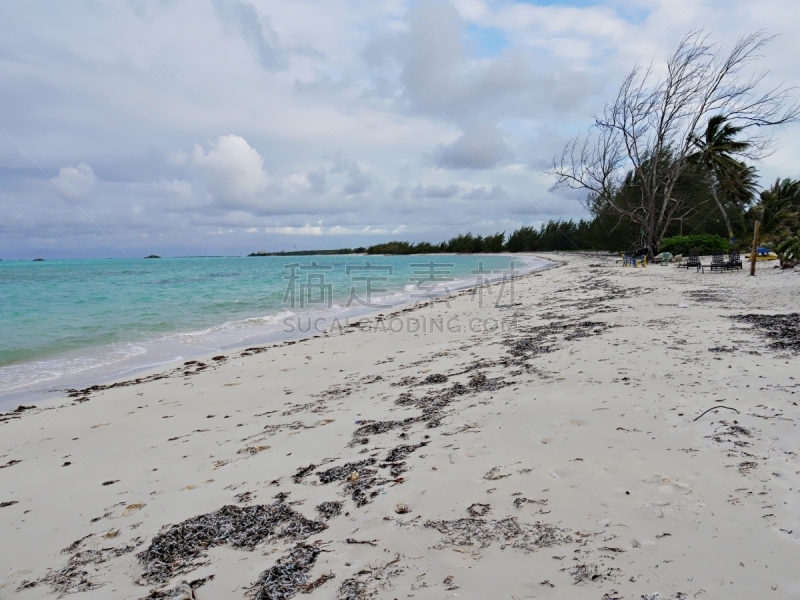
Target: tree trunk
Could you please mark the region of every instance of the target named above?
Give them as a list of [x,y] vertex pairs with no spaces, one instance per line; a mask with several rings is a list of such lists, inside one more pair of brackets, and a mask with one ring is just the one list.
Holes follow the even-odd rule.
[[721,202],[718,197],[717,193],[716,188],[713,182],[710,187],[713,198],[717,205],[722,215],[728,232],[728,236],[729,240],[733,237],[733,234],[729,218]]

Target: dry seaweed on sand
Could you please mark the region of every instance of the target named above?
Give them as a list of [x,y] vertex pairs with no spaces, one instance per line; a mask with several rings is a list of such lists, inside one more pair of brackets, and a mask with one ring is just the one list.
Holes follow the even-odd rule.
[[717,427],[712,436],[706,436],[718,443],[733,443],[734,446],[740,448],[749,446],[752,444],[740,437],[750,438],[753,434],[751,430],[740,425],[736,421],[732,424],[724,420],[720,421],[723,427]]
[[788,350],[794,352],[800,352],[800,313],[790,313],[771,315],[745,314],[730,317],[736,321],[754,326],[751,330],[771,340],[769,348],[775,350]]
[[354,443],[363,443],[363,439],[371,435],[381,434],[392,430],[414,424],[421,419],[418,417],[410,417],[401,421],[396,420],[384,421],[363,421],[361,425],[353,434]]
[[238,503],[248,503],[252,501],[253,497],[253,492],[249,491],[246,491],[241,493],[234,495],[234,501]]
[[495,390],[510,384],[500,378],[490,379],[479,373],[473,376],[468,386],[457,382],[442,390],[420,397],[416,397],[408,392],[401,393],[395,402],[400,406],[409,407],[415,407],[421,410],[422,414],[416,417],[409,417],[403,420],[377,421],[363,421],[353,434],[353,439],[350,446],[367,442],[368,436],[382,434],[395,429],[407,427],[416,423],[425,423],[428,428],[435,428],[441,426],[441,420],[445,415],[444,410],[462,396],[479,392]]
[[435,548],[440,549],[450,546],[466,546],[477,545],[481,548],[489,547],[492,542],[501,542],[503,546],[510,544],[513,548],[528,551],[565,543],[572,543],[573,539],[568,534],[568,530],[553,525],[541,523],[520,523],[516,517],[509,517],[498,520],[488,520],[480,518],[467,518],[448,521],[442,520],[428,520],[424,527],[436,529],[446,537]]
[[341,514],[343,506],[343,502],[329,501],[325,501],[314,508],[320,515],[320,516],[326,520],[337,517]]
[[514,500],[513,504],[517,509],[522,508],[524,505],[529,503],[543,505],[547,505],[549,501],[547,499],[535,500],[524,497],[519,497]]
[[494,391],[512,384],[506,381],[502,377],[489,379],[484,373],[479,372],[472,375],[468,384],[471,389],[481,392],[486,391]]
[[370,565],[360,571],[354,576],[343,581],[339,588],[337,600],[369,600],[378,596],[381,590],[390,589],[392,580],[402,574],[405,569],[399,565],[401,555],[397,554],[394,559],[384,564],[375,566]]
[[[599,582],[611,579],[621,574],[621,570],[617,568],[604,568],[595,564],[580,564],[571,568],[569,572],[573,579],[573,584],[581,584],[589,582]],[[561,570],[567,570],[566,568]]]
[[247,595],[256,600],[284,600],[294,597],[298,592],[309,593],[327,581],[334,578],[333,574],[326,574],[314,581],[310,581],[310,571],[319,555],[323,550],[317,545],[308,545],[300,543],[279,558],[275,565],[263,572],[248,590]]
[[139,600],[195,600],[194,590],[204,585],[209,581],[213,580],[215,576],[213,574],[203,578],[198,579],[191,581],[183,580],[177,583],[175,587],[169,587],[153,588],[147,596]]
[[27,411],[35,409],[35,406],[29,406],[19,405],[16,409],[6,412],[0,412],[0,423],[9,421],[15,419],[19,419]]
[[713,289],[706,289],[692,290],[684,292],[684,295],[693,300],[700,303],[713,302],[725,302],[730,300],[730,288],[723,289],[719,288]]
[[750,473],[754,469],[758,468],[758,463],[753,461],[746,461],[737,465],[739,470],[741,474],[746,475]]
[[486,516],[490,512],[491,508],[490,504],[478,503],[474,503],[467,508],[468,514],[472,517],[481,517]]
[[145,581],[161,583],[178,574],[187,572],[203,564],[206,549],[226,544],[238,549],[253,550],[259,543],[280,540],[301,541],[328,528],[322,520],[310,520],[284,503],[285,496],[281,496],[274,504],[246,506],[227,505],[214,512],[192,518],[178,524],[165,527],[153,539],[147,549],[137,555],[144,568],[142,577]]
[[201,373],[208,369],[213,369],[222,364],[228,359],[224,356],[217,356],[212,359],[215,362],[208,364],[195,360],[186,361],[180,366],[170,370],[133,379],[116,382],[109,384],[98,384],[82,389],[74,389],[72,388],[64,390],[67,394],[67,398],[78,398],[78,401],[84,401],[88,400],[90,395],[94,393],[113,389],[143,384],[173,377],[186,377],[196,375]]
[[549,353],[559,349],[558,341],[570,341],[602,334],[614,326],[604,322],[566,320],[545,325],[523,328],[524,336],[507,338],[503,343],[509,346],[507,352],[513,357],[502,362],[507,366],[521,365],[526,361],[539,355]]
[[354,473],[360,474],[365,471],[371,466],[376,464],[377,460],[374,458],[369,458],[360,461],[350,462],[338,467],[333,467],[324,471],[320,471],[316,472],[320,482],[324,485],[336,481],[340,481],[349,477]]
[[445,383],[448,381],[448,377],[443,374],[430,374],[425,379],[420,382],[420,385],[429,384],[436,384]]
[[408,471],[405,460],[400,462],[388,463],[381,463],[379,466],[382,468],[390,468],[390,473],[391,477],[396,478],[400,477],[404,472]]
[[414,445],[400,445],[394,448],[389,451],[385,460],[386,462],[391,463],[402,461],[419,448],[426,446],[430,442],[424,441]]
[[[97,582],[88,570],[88,565],[98,565],[133,551],[138,544],[134,543],[126,546],[84,550],[74,553],[68,560],[67,564],[60,569],[50,571],[42,578],[32,581],[23,580],[16,591],[34,587],[43,584],[49,585],[53,591],[63,595],[93,590],[103,586],[105,582]],[[77,541],[78,546],[86,538]]]
[[491,469],[484,475],[484,479],[491,481],[494,481],[509,477],[513,474],[511,473],[501,473],[501,467],[497,466]]
[[320,465],[312,463],[306,467],[302,467],[298,468],[297,472],[293,475],[293,479],[294,483],[298,484],[302,483],[303,479],[310,473]]
[[372,490],[374,486],[383,484],[387,481],[378,477],[378,469],[372,468],[377,462],[375,458],[370,458],[361,461],[351,462],[344,465],[315,473],[323,485],[336,481],[346,480],[344,488],[345,493],[350,495],[358,508],[370,502],[370,498],[377,496],[381,490]]

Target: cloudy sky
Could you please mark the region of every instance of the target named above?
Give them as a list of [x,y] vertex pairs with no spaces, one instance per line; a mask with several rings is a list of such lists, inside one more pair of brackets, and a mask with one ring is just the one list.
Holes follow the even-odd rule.
[[[762,28],[779,37],[769,45],[761,64],[770,71],[768,82],[800,84],[800,0],[625,0],[605,2],[390,0],[76,0],[72,2],[0,1],[0,258],[239,254],[259,249],[282,250],[366,245],[396,239],[439,241],[460,232],[492,233],[557,218],[584,217],[578,194],[549,192],[553,181],[542,172],[567,139],[586,128],[616,92],[623,74],[635,63],[663,59],[689,29],[704,27],[725,47],[740,35]],[[759,165],[764,183],[781,176],[800,177],[800,129],[796,125],[780,133],[777,152]]]

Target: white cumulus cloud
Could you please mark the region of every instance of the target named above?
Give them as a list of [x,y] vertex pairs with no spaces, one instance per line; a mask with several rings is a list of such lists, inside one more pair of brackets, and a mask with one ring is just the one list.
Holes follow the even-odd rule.
[[270,178],[264,170],[264,161],[260,154],[242,137],[231,134],[219,137],[210,143],[207,152],[200,144],[195,144],[191,161],[204,172],[209,189],[215,198],[230,206],[240,206],[248,203],[257,195],[264,192],[270,183]]
[[61,167],[58,177],[52,179],[55,186],[66,195],[72,198],[77,199],[85,197],[94,186],[96,181],[96,177],[91,167],[81,162],[77,167]]

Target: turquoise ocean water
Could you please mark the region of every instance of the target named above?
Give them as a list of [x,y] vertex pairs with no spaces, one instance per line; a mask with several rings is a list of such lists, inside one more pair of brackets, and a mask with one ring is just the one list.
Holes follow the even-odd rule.
[[535,258],[498,255],[428,256],[331,256],[64,260],[0,262],[0,402],[39,397],[43,391],[92,383],[175,360],[189,358],[228,348],[298,336],[297,327],[310,317],[342,318],[406,304],[422,297],[476,284],[476,277],[499,280],[511,266],[524,273],[547,265]]

